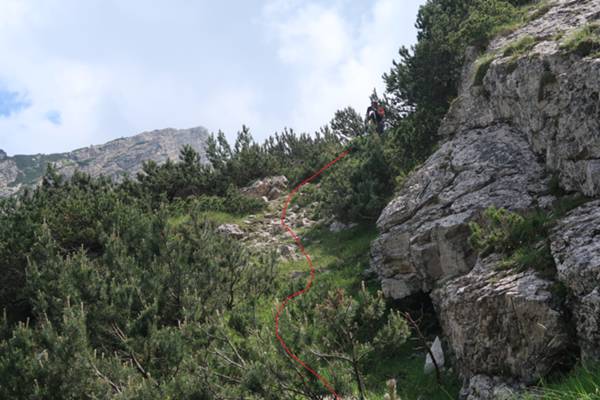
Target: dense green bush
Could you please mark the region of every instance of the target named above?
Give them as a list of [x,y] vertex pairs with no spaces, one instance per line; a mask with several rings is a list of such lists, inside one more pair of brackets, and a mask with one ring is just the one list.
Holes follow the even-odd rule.
[[[217,194],[223,194],[230,184],[241,187],[251,184],[254,180],[268,176],[279,175],[285,175],[293,186],[310,176],[342,151],[342,143],[339,134],[332,131],[329,127],[325,127],[314,135],[304,134],[297,135],[293,130],[285,130],[270,137],[262,144],[257,144],[253,139],[248,129],[244,128],[239,134],[234,147],[229,145],[222,132],[209,139],[207,152],[208,158],[213,168],[212,175]],[[357,125],[347,118],[358,117],[347,110],[331,122],[338,129],[342,129],[344,125],[356,130]]]
[[392,178],[390,168],[385,159],[382,140],[377,136],[368,136],[354,141],[350,156],[338,163],[335,168],[327,172],[321,184],[323,211],[325,215],[332,215],[344,222],[353,221],[371,221],[375,220],[389,199],[393,189],[391,182]]
[[[399,50],[399,60],[393,62],[393,67],[384,76],[389,119],[393,123],[389,133],[394,137],[393,149],[387,151],[394,154],[392,167],[405,172],[421,162],[432,152],[438,140],[437,133],[439,126],[451,103],[457,94],[467,47],[474,46],[481,52],[493,36],[501,32],[508,25],[521,23],[525,9],[516,8],[534,2],[530,0],[431,0],[421,7],[417,19],[418,43],[411,49],[403,47]],[[481,83],[491,60],[486,60],[479,69],[477,83]]]
[[467,18],[460,22],[459,29],[451,34],[450,40],[455,48],[462,48],[465,44],[474,46],[480,49],[484,49],[492,38],[497,35],[502,27],[514,21],[518,17],[519,13],[517,9],[510,1],[502,0],[473,0],[470,5]]
[[194,210],[198,212],[222,212],[234,215],[241,216],[259,212],[265,208],[266,204],[263,200],[243,195],[236,189],[232,185],[223,196],[217,196],[203,195],[190,198],[182,202],[175,202],[175,208],[184,213],[190,210]]

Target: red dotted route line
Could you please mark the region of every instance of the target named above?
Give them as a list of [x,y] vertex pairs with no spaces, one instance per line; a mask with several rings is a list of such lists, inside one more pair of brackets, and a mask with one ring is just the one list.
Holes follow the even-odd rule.
[[296,234],[285,222],[286,215],[288,207],[295,194],[298,192],[301,187],[309,183],[315,179],[325,171],[341,160],[349,154],[349,149],[342,153],[336,158],[312,176],[301,183],[293,190],[289,194],[283,208],[281,216],[281,222],[282,226],[291,236],[295,241],[299,249],[306,259],[310,267],[310,276],[304,289],[296,292],[286,297],[279,307],[275,317],[275,334],[281,345],[288,355],[305,369],[321,381],[328,391],[331,392],[336,400],[343,400],[335,391],[329,381],[314,370],[291,351],[279,333],[279,323],[281,315],[289,301],[309,291],[315,279],[315,269],[309,255],[302,244],[300,239]]

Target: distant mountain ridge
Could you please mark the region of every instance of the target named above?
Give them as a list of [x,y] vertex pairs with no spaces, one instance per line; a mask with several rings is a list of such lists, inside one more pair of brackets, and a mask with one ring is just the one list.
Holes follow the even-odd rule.
[[164,163],[168,159],[174,160],[178,158],[180,149],[185,145],[191,145],[200,155],[203,161],[206,161],[205,147],[209,134],[205,128],[201,127],[177,130],[171,128],[146,132],[133,136],[114,140],[101,145],[95,145],[64,153],[8,156],[4,151],[0,149],[0,197],[6,197],[17,193],[27,187],[34,187],[40,182],[48,163],[53,163],[63,175],[70,176],[77,170],[87,173],[95,177],[102,175],[117,179],[125,174],[134,175],[141,170],[144,161],[152,160],[158,163]]

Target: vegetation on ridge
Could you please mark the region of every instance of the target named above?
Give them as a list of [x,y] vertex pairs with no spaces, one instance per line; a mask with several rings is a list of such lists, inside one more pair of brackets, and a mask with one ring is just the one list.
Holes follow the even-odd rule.
[[[305,286],[305,261],[282,261],[273,254],[250,249],[239,241],[216,233],[216,225],[227,222],[243,223],[250,213],[262,218],[265,202],[240,195],[239,189],[265,176],[285,175],[293,188],[349,146],[340,133],[352,137],[352,155],[307,188],[308,195],[294,201],[302,207],[319,202],[318,214],[359,225],[336,234],[323,225],[302,228],[301,233],[320,273],[318,283],[286,311],[281,330],[291,348],[332,383],[342,395],[379,399],[457,399],[460,382],[451,371],[444,371],[442,385],[423,373],[424,349],[413,339],[400,311],[409,306],[384,301],[375,280],[367,275],[369,242],[377,235],[373,224],[403,178],[436,149],[440,122],[455,98],[467,45],[483,50],[494,35],[514,28],[527,18],[547,11],[547,5],[514,0],[430,0],[420,10],[417,22],[419,40],[413,49],[403,49],[384,78],[386,90],[379,99],[386,105],[389,125],[383,135],[361,136],[365,127],[361,115],[348,107],[337,112],[329,125],[312,135],[285,130],[258,144],[245,126],[231,144],[220,131],[209,140],[207,154],[212,166],[203,165],[195,151],[185,146],[179,160],[158,165],[149,161],[137,177],[116,183],[79,174],[66,181],[50,166],[39,189],[0,202],[0,308],[4,310],[0,323],[0,398],[225,399],[323,399],[329,394],[317,380],[290,360],[274,338],[273,314],[282,299]],[[473,244],[483,251],[503,253],[508,268],[539,268],[546,273],[554,272],[546,238],[557,217],[579,202],[566,197],[554,211],[521,215],[493,208],[478,225],[473,225]],[[593,398],[599,375],[593,370],[578,370],[570,380],[541,390],[548,399],[572,396]],[[505,57],[515,57],[529,51],[536,41],[527,37],[503,49]],[[579,48],[598,32],[591,28],[566,39],[569,48]],[[476,80],[481,85],[494,56],[481,58]],[[541,76],[544,86],[555,82],[556,76]],[[424,328],[429,337],[438,333]]]

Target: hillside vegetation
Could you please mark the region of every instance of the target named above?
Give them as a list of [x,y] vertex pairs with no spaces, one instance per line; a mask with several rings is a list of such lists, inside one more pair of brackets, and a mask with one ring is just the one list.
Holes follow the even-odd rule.
[[[385,301],[375,278],[367,273],[370,243],[376,237],[375,221],[407,175],[430,155],[438,144],[437,130],[457,92],[467,46],[483,50],[493,36],[509,31],[545,9],[543,3],[513,0],[430,0],[421,9],[417,18],[418,44],[412,49],[402,49],[385,77],[386,91],[379,100],[387,106],[389,125],[383,135],[363,134],[364,120],[350,107],[337,112],[329,125],[313,135],[285,131],[257,144],[245,126],[231,145],[221,131],[208,139],[205,164],[200,154],[189,146],[182,147],[179,159],[164,163],[146,162],[138,176],[118,182],[77,172],[67,180],[50,164],[39,187],[0,202],[0,359],[0,399],[325,399],[330,394],[318,380],[291,360],[275,339],[273,316],[282,299],[305,286],[308,269],[304,261],[282,260],[271,252],[253,250],[237,239],[216,232],[218,225],[261,216],[267,206],[263,200],[243,196],[240,189],[263,177],[286,175],[291,189],[350,147],[351,155],[305,189],[306,196],[293,200],[300,208],[316,202],[315,219],[358,223],[353,228],[333,234],[324,223],[299,230],[320,273],[312,290],[287,306],[280,331],[297,355],[322,374],[346,398],[384,399],[387,380],[395,378],[400,399],[457,399],[461,383],[450,367],[439,376],[424,374],[425,348],[416,329],[431,341],[439,331],[430,305]],[[582,371],[580,392],[597,389],[598,373]],[[482,247],[500,245],[481,233],[476,239]],[[561,387],[549,386],[547,398],[551,397]],[[407,311],[416,321],[416,327],[407,320]],[[341,133],[354,139],[349,144]]]

